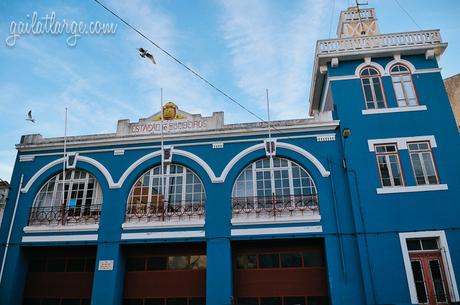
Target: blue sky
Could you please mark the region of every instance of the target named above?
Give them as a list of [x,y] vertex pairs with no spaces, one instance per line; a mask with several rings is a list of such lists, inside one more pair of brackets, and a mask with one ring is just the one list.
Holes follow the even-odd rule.
[[[62,136],[64,132],[64,108],[69,107],[68,134],[75,135],[115,132],[117,119],[126,118],[135,121],[160,110],[160,87],[164,88],[165,99],[174,101],[184,111],[209,115],[214,111],[225,111],[225,123],[256,121],[257,119],[246,113],[171,60],[91,0],[77,1],[2,1],[0,4],[0,109],[2,116],[0,123],[0,179],[10,180],[16,154],[14,146],[23,134],[39,133],[46,137]],[[269,88],[273,119],[287,119],[306,117],[315,44],[317,39],[334,38],[340,10],[355,2],[350,0],[231,0],[186,0],[126,1],[100,0],[142,31],[153,40],[260,116],[265,117],[265,88]],[[450,44],[441,61],[444,78],[460,72],[460,0],[398,0],[422,29],[441,29],[443,39]],[[20,37],[12,48],[6,45],[6,39],[10,34],[11,22],[29,21],[34,11],[40,18],[55,11],[57,21],[81,21],[86,24],[97,21],[117,24],[116,34],[104,36],[82,36],[74,47],[69,47],[66,42],[68,35],[28,35]],[[394,0],[369,0],[369,7],[376,7],[381,33],[415,31],[419,28],[399,7]],[[144,47],[153,52],[158,64],[154,66],[137,55],[136,47]],[[35,124],[25,121],[26,114],[31,108],[37,121]]]

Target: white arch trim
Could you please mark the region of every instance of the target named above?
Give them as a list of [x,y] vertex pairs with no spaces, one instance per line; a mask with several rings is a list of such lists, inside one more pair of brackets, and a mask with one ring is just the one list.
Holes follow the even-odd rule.
[[[110,188],[116,188],[116,184],[115,184],[111,175],[107,169],[101,163],[96,160],[89,157],[84,156],[76,155],[77,162],[80,161],[88,163],[96,167],[104,176]],[[64,157],[55,160],[49,163],[44,166],[31,177],[27,183],[21,190],[22,193],[27,193],[30,188],[37,179],[44,173],[51,168],[60,163],[64,162]]]
[[375,62],[364,62],[362,63],[356,67],[355,72],[355,76],[360,77],[361,70],[365,67],[369,66],[374,68],[378,70],[381,76],[385,75],[385,69],[379,63]]
[[[265,149],[264,143],[259,143],[245,149],[232,158],[230,162],[226,166],[222,172],[221,176],[217,177],[209,165],[202,159],[193,153],[186,151],[177,149],[173,149],[173,158],[175,154],[183,156],[192,160],[199,164],[206,172],[213,183],[221,183],[225,182],[226,177],[235,164],[244,157],[249,154],[260,149]],[[89,157],[85,156],[76,155],[77,160],[88,163],[96,167],[105,177],[110,188],[121,188],[126,179],[139,165],[148,160],[161,155],[161,151],[155,151],[140,158],[128,167],[117,182],[115,183],[109,171],[98,161]],[[277,142],[277,147],[284,148],[298,153],[312,162],[319,171],[323,177],[328,177],[330,174],[316,157],[307,151],[297,146],[287,143]],[[21,191],[26,194],[32,185],[41,175],[54,166],[63,162],[64,158],[62,157],[47,164],[34,174]]]
[[399,63],[409,68],[411,74],[414,74],[416,71],[416,69],[414,65],[410,62],[406,60],[402,59],[395,59],[387,63],[387,64],[385,68],[385,74],[390,75],[390,70],[392,66]]

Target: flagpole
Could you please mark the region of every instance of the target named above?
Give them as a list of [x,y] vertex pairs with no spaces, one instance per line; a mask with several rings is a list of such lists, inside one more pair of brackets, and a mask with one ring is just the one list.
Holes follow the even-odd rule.
[[161,125],[160,129],[161,139],[161,189],[163,197],[163,205],[164,203],[165,195],[165,191],[164,172],[164,145],[163,126],[163,119],[164,121],[163,112],[163,88],[161,88]]
[[273,157],[273,152],[271,132],[271,124],[270,111],[269,96],[269,92],[267,87],[266,92],[267,113],[268,124],[269,146],[269,166],[271,182],[272,194],[272,198],[273,212],[275,216],[275,209],[274,205],[275,205],[274,199],[275,193],[274,170]]
[[63,185],[62,194],[62,204],[64,207],[65,203],[65,180],[66,160],[67,162],[66,157],[67,133],[67,115],[68,109],[66,106],[65,111],[65,119],[64,138],[63,157],[64,158],[63,165],[63,177],[62,181]]

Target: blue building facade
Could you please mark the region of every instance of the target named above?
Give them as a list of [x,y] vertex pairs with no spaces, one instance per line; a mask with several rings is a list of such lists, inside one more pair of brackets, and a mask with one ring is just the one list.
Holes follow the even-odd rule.
[[442,41],[438,30],[388,34],[380,34],[374,10],[351,8],[341,13],[337,39],[318,41],[311,89],[309,118],[273,122],[269,136],[267,123],[224,124],[223,113],[215,113],[210,118],[184,112],[168,102],[160,112],[138,122],[118,121],[117,133],[45,139],[38,135],[22,136],[12,178],[10,194],[0,232],[1,247],[0,304],[160,304],[164,305],[293,304],[450,304],[460,301],[457,282],[460,271],[460,218],[459,199],[460,139],[437,62],[448,45]]

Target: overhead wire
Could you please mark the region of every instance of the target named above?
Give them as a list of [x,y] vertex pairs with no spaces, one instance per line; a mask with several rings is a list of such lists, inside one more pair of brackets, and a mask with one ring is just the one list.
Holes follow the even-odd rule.
[[412,21],[420,30],[424,30],[422,28],[415,20],[405,8],[400,4],[399,0],[394,0],[396,3],[405,13]]
[[[262,122],[269,124],[266,120],[249,109],[214,84],[203,76],[176,57],[151,39],[145,34],[120,16],[114,11],[102,3],[98,0],[92,0],[95,2],[123,23],[149,42],[158,49],[188,71],[194,75],[235,104]],[[276,127],[272,125],[271,128],[281,134],[286,135],[287,138],[292,140],[294,139],[285,134],[287,133],[283,131]],[[314,152],[316,156],[322,157],[325,159],[329,159],[329,157],[321,154],[309,148],[310,151]],[[331,164],[332,163],[340,167],[342,163],[331,160]]]

